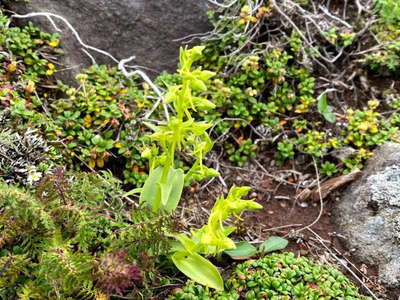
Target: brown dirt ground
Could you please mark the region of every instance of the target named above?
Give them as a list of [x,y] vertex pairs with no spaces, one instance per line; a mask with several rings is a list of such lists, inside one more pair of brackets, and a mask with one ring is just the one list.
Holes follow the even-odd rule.
[[[246,239],[250,241],[262,241],[271,236],[275,235],[284,237],[290,240],[289,246],[284,250],[308,257],[316,261],[337,267],[353,281],[365,295],[369,295],[367,288],[371,290],[379,299],[399,300],[400,289],[388,290],[379,284],[376,269],[356,260],[341,241],[336,231],[332,216],[334,212],[336,202],[341,200],[339,196],[343,189],[336,190],[324,200],[322,215],[314,225],[309,230],[304,228],[315,221],[320,213],[320,202],[306,201],[302,204],[295,201],[296,191],[295,183],[301,173],[294,171],[293,176],[286,174],[286,180],[292,184],[282,183],[260,173],[256,166],[252,165],[242,169],[226,165],[223,174],[228,187],[232,181],[237,185],[249,185],[253,187],[250,197],[254,198],[265,208],[256,212],[247,212],[242,215],[244,220],[241,224],[237,224],[239,231],[234,240]],[[187,228],[199,227],[206,222],[209,210],[212,206],[216,197],[227,192],[227,188],[222,188],[222,183],[215,179],[212,183],[206,186],[193,186],[186,191],[184,205],[185,209],[180,212],[186,221]],[[276,176],[283,170],[274,169],[270,172]],[[228,270],[231,262],[225,262]],[[251,171],[246,173],[245,169]]]

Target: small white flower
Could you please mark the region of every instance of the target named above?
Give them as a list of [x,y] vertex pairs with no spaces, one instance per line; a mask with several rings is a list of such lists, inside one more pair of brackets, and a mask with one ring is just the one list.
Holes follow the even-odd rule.
[[38,172],[35,167],[31,168],[30,169],[27,176],[27,180],[28,184],[32,185],[34,183],[40,180],[42,176],[42,172]]

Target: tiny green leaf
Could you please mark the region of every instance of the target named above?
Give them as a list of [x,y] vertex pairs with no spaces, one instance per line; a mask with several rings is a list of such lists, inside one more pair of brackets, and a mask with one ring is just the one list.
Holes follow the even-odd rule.
[[241,260],[250,258],[252,256],[257,253],[257,249],[247,241],[241,241],[243,242],[239,242],[235,243],[236,248],[231,250],[225,250],[224,252],[234,259],[237,260]]
[[284,249],[288,244],[289,243],[288,240],[285,239],[280,237],[272,236],[274,237],[270,237],[259,246],[259,251],[262,253],[266,253],[270,252]]
[[328,106],[326,94],[324,94],[320,96],[318,102],[318,112],[323,115],[326,120],[331,123],[333,123],[336,121],[336,117],[332,112],[332,108],[329,104]]

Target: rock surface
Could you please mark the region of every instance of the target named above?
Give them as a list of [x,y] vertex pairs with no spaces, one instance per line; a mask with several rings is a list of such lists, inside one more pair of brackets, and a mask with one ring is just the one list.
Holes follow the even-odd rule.
[[374,152],[375,154],[364,170],[364,175],[348,187],[341,202],[337,207],[335,219],[349,249],[354,250],[353,254],[361,261],[379,268],[379,278],[382,283],[390,287],[400,286],[400,143],[386,143]]
[[[50,12],[62,16],[68,20],[77,31],[85,43],[109,52],[118,59],[122,59],[135,55],[136,59],[131,64],[149,67],[148,74],[153,76],[164,70],[175,70],[178,59],[179,42],[172,41],[190,34],[208,32],[211,26],[206,13],[210,8],[208,0],[61,0],[33,0],[26,3],[21,1],[17,3],[12,0],[8,5],[15,12],[21,14],[32,12]],[[89,57],[80,50],[81,47],[68,29],[62,23],[56,22],[63,31],[61,42],[66,53],[63,63],[66,67],[72,67],[76,72],[83,67],[88,67],[91,63]],[[44,17],[35,17],[30,20],[48,32],[55,32],[54,26]],[[91,52],[98,64],[112,63],[107,57]]]

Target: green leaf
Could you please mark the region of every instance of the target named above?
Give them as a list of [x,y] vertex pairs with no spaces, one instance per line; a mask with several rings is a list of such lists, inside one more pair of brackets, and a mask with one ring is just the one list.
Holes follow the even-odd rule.
[[102,137],[99,135],[95,135],[97,136],[94,136],[91,140],[94,145],[98,145],[102,143],[103,141]]
[[196,107],[202,110],[208,110],[212,109],[216,107],[215,104],[208,100],[204,98],[200,97],[193,97],[193,101]]
[[185,247],[182,244],[182,243],[176,240],[170,240],[169,242],[170,248],[170,252],[174,252],[185,251]]
[[113,148],[114,144],[114,141],[112,140],[107,140],[106,142],[105,140],[104,146],[106,149],[110,149]]
[[321,115],[322,114],[327,111],[328,107],[327,98],[326,99],[326,94],[321,95],[318,101],[317,108],[318,106],[318,111]]
[[193,85],[191,85],[193,89],[194,90],[199,92],[203,92],[207,91],[207,87],[205,83],[201,80],[197,79],[193,79],[191,83]]
[[77,145],[77,143],[76,142],[72,142],[68,144],[67,147],[69,149],[75,148]]
[[132,195],[137,193],[141,193],[143,189],[144,188],[136,188],[134,189],[133,189],[129,191],[122,195],[122,198],[128,197]]
[[319,97],[319,98],[317,106],[318,108],[318,112],[324,116],[324,117],[328,122],[333,123],[336,121],[336,117],[332,112],[332,108],[329,104],[328,106],[326,94],[324,94]]
[[331,112],[329,111],[323,114],[323,115],[326,120],[331,123],[334,123],[336,120],[336,116]]
[[171,236],[178,240],[178,241],[181,245],[182,249],[176,249],[172,251],[176,251],[175,252],[183,250],[187,251],[190,253],[196,252],[198,247],[198,246],[194,240],[189,237],[185,234],[183,233],[179,233],[181,234],[172,234]]
[[224,252],[234,259],[237,260],[242,260],[250,258],[252,256],[257,253],[257,249],[247,241],[241,241],[243,242],[239,242],[235,243],[236,249],[229,250],[225,250]]
[[144,126],[145,125],[152,130],[156,132],[159,130],[158,127],[153,124],[149,122],[143,122]]
[[224,290],[224,285],[223,280],[217,268],[208,260],[196,253],[191,253],[187,251],[180,251],[175,253],[171,256],[172,260],[177,268],[184,274],[191,279],[205,286],[213,288],[217,290]]
[[211,71],[205,70],[195,70],[193,73],[197,76],[203,81],[207,81],[208,80],[212,77],[215,76],[216,73]]
[[146,203],[155,211],[162,209],[168,212],[172,212],[177,206],[181,197],[182,192],[184,183],[184,172],[180,169],[175,169],[170,166],[167,177],[163,183],[162,179],[163,169],[162,167],[158,167],[150,172],[149,176],[144,185],[140,197],[140,203]]
[[259,251],[262,253],[266,253],[283,249],[288,245],[289,241],[283,238],[274,236],[275,237],[270,237],[259,246]]

